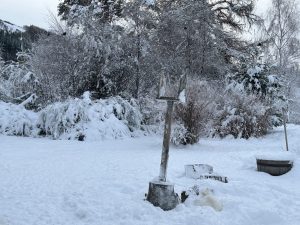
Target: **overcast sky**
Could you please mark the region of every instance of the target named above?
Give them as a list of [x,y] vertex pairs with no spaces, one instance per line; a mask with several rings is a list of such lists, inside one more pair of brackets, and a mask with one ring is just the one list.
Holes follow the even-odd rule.
[[0,0],[0,19],[5,20],[20,26],[27,25],[36,25],[47,29],[49,27],[47,20],[49,14],[48,9],[52,11],[53,13],[57,14],[57,6],[60,0]]
[[[57,12],[57,6],[60,0],[0,0],[0,19],[5,20],[20,26],[27,25],[36,25],[47,29],[49,27],[47,20],[49,14],[48,9],[52,11],[56,16]],[[271,0],[258,0],[257,5],[257,10],[259,14],[263,13],[265,8],[268,6]]]

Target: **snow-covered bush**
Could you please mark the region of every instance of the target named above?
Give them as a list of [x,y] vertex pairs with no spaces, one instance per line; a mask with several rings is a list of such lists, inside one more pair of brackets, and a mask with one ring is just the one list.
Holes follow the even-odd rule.
[[270,69],[267,65],[263,64],[257,64],[253,66],[245,65],[240,72],[230,75],[226,78],[229,80],[229,87],[232,86],[242,85],[240,88],[244,90],[249,94],[253,94],[259,97],[272,97],[270,96],[276,97],[276,96],[280,89],[281,84],[279,80],[278,76],[271,73]]
[[[140,98],[139,101],[140,110],[143,116],[142,125],[141,129],[145,131],[148,133],[153,133],[161,135],[163,135],[165,121],[166,105],[166,101],[157,100],[152,98]],[[173,121],[172,125],[171,138],[171,143],[178,145],[183,144],[187,144],[188,140],[187,139],[188,135],[187,130],[182,123],[182,122],[177,119],[177,120]]]
[[40,129],[39,135],[50,135],[55,139],[61,139],[94,140],[116,138],[128,136],[132,136],[134,131],[139,130],[142,118],[142,117],[134,100],[130,102],[119,97],[115,97],[93,101],[90,100],[88,92],[85,92],[83,99],[74,99],[63,102],[58,102],[50,105],[41,111],[37,127]]
[[[294,86],[291,92],[293,93],[290,95],[289,104],[289,113],[288,120],[290,123],[299,124],[300,124],[300,93],[299,82],[298,84],[295,84],[295,88]],[[297,85],[299,86],[297,87],[296,85]]]
[[254,95],[249,95],[238,93],[227,93],[223,100],[224,100],[215,116],[213,128],[212,132],[213,136],[217,136],[224,137],[231,134],[235,138],[243,138],[247,139],[251,137],[258,137],[262,136],[266,134],[268,130],[272,128],[271,116],[270,112],[270,108],[264,104]]
[[[174,129],[174,132],[172,140],[177,140],[173,143],[189,144],[193,144],[199,141],[200,134],[205,132],[210,121],[213,117],[213,113],[215,109],[215,102],[218,97],[216,89],[218,86],[217,84],[213,84],[206,81],[199,81],[191,80],[187,86],[186,95],[186,102],[181,102],[176,105],[175,110],[175,116],[178,122],[182,124],[185,129],[179,127],[178,129],[186,132],[183,134],[179,134],[178,130]],[[178,142],[178,138],[182,139]],[[177,133],[177,139],[176,137]]]
[[272,73],[272,69],[267,65],[258,63],[254,65],[249,65],[245,64],[242,68],[241,71],[227,76],[227,90],[236,92],[237,91],[244,94],[253,95],[260,101],[264,103],[269,109],[270,113],[272,116],[272,125],[277,126],[282,125],[282,109],[286,104],[286,99],[283,93],[283,89],[282,82],[278,75]]
[[17,54],[18,62],[11,62],[1,65],[0,66],[0,100],[7,102],[11,102],[17,104],[24,102],[23,106],[27,109],[38,108],[35,101],[37,98],[38,85],[39,83],[34,73],[32,73],[30,66],[28,62],[31,56],[27,53],[21,52]]
[[175,123],[172,127],[171,136],[171,140],[169,141],[175,145],[186,145],[184,144],[188,143],[188,133],[186,129],[183,125],[179,123]]
[[37,118],[37,114],[31,111],[27,110],[21,105],[17,105],[0,101],[0,133],[2,134],[9,135],[30,136],[35,135],[35,122]]
[[163,132],[165,115],[166,109],[166,103],[167,102],[158,100],[151,98],[146,97],[144,98],[140,98],[138,104],[143,118],[142,123],[142,129],[147,131],[151,133],[156,133],[160,134]]

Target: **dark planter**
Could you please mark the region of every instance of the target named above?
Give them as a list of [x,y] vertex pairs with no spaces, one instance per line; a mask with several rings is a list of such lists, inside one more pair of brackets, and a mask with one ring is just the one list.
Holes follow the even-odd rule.
[[293,161],[291,160],[274,160],[260,159],[256,159],[257,165],[257,170],[261,172],[265,172],[271,175],[275,176],[279,176],[284,174],[290,171],[293,166]]

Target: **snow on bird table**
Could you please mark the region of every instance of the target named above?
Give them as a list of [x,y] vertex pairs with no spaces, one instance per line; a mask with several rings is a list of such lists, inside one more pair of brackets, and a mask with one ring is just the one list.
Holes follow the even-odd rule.
[[[55,141],[47,139],[40,139],[0,136],[0,225],[155,225],[216,225],[220,224],[225,225],[298,225],[300,220],[300,188],[299,147],[300,127],[288,125],[290,148],[294,154],[294,168],[288,173],[279,177],[273,177],[267,174],[256,171],[255,156],[261,154],[280,154],[284,148],[284,137],[282,128],[275,130],[265,138],[245,140],[223,139],[202,139],[199,144],[194,146],[171,148],[168,172],[168,179],[175,184],[175,191],[179,192],[196,184],[202,189],[208,188],[214,190],[214,195],[223,205],[223,209],[220,213],[207,206],[198,206],[191,204],[180,204],[174,210],[165,212],[143,200],[148,190],[148,182],[158,175],[159,169],[162,142],[161,137],[146,137],[113,141],[91,142],[63,141]],[[184,164],[202,163],[214,166],[214,171],[229,178],[228,184],[212,180],[195,180],[184,177]]]

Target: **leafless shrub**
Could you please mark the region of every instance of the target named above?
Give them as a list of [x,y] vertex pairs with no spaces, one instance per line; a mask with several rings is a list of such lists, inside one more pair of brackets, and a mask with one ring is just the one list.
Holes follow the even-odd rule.
[[[181,141],[178,142],[181,144],[193,144],[198,142],[201,134],[207,129],[209,121],[213,118],[213,113],[216,106],[215,102],[218,97],[216,90],[218,85],[204,81],[199,81],[191,80],[187,86],[186,101],[185,103],[178,103],[175,108],[175,116],[177,121],[183,125],[186,131],[183,138],[181,134]],[[172,139],[176,140],[175,138]]]

